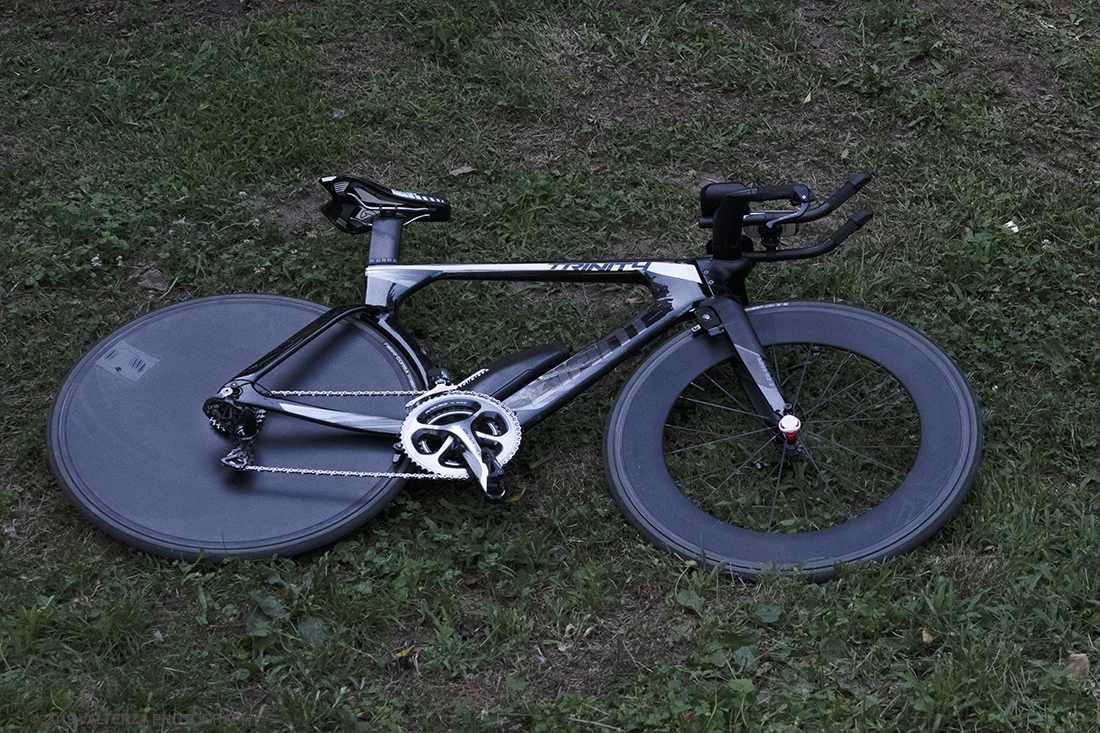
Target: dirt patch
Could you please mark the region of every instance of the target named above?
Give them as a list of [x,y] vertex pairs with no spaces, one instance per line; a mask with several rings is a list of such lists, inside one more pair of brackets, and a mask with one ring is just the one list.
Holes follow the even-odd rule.
[[273,9],[283,9],[301,5],[312,4],[307,0],[154,0],[148,3],[142,3],[131,0],[79,0],[70,4],[69,13],[71,17],[87,24],[116,28],[122,36],[133,32],[133,27],[139,24],[161,23],[176,17],[187,23],[211,27],[224,27],[235,23],[248,15]]
[[324,198],[319,194],[320,188],[315,191],[308,187],[306,189],[290,196],[271,201],[266,204],[266,210],[277,220],[281,237],[284,240],[316,236],[328,228],[327,220],[319,210]]
[[547,69],[555,81],[554,99],[557,107],[563,113],[591,123],[610,121],[647,126],[663,121],[691,119],[705,112],[715,113],[736,112],[742,107],[740,97],[718,92],[684,77],[671,61],[655,59],[644,69],[615,62],[604,51],[585,42],[578,27],[561,26],[548,38]]
[[359,36],[348,37],[325,43],[320,47],[321,56],[324,67],[329,70],[329,78],[326,82],[327,93],[335,97],[352,97],[385,92],[374,88],[374,73],[394,67],[408,59],[417,57],[417,50],[393,28],[385,31]]
[[30,160],[33,154],[30,149],[30,144],[24,141],[14,132],[8,130],[0,134],[0,164],[9,165],[18,165],[25,161]]
[[836,4],[825,4],[810,2],[799,7],[796,12],[803,27],[803,32],[813,50],[813,56],[818,63],[829,71],[839,70],[842,65],[843,49],[848,45],[845,33],[833,20],[841,14]]
[[1018,38],[999,17],[986,8],[977,4],[962,3],[949,5],[947,10],[939,6],[936,12],[947,12],[953,16],[952,28],[965,28],[967,33],[953,33],[957,41],[968,48],[958,79],[961,84],[975,78],[988,77],[996,94],[1020,103],[1052,98],[1064,94],[1064,85],[1050,66],[1027,51],[1027,47],[1018,43]]
[[[954,86],[965,87],[975,80],[986,78],[997,95],[1019,101],[1032,101],[1062,94],[1063,86],[1050,66],[1029,53],[1005,22],[993,12],[980,4],[966,3],[943,4],[937,0],[925,0],[914,4],[917,10],[928,15],[921,32],[942,32],[949,41],[965,50],[959,55],[958,68],[953,77]],[[834,3],[809,2],[798,8],[798,15],[815,59],[821,66],[832,72],[844,71],[843,49],[851,46],[851,37],[836,20],[851,15],[858,4],[852,2]],[[924,73],[932,70],[933,66],[926,57],[917,57],[906,66],[906,73]],[[869,37],[870,42],[878,42],[873,33]],[[891,42],[883,37],[880,42],[885,45]]]

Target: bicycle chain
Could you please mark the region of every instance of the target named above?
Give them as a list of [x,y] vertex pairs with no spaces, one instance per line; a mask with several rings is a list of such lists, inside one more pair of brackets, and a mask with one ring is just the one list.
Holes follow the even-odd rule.
[[274,390],[269,393],[274,396],[353,397],[378,397],[411,396],[426,394],[425,390],[387,391],[341,391],[319,390]]
[[460,477],[455,477],[425,472],[382,472],[360,471],[343,471],[328,469],[318,469],[283,467],[251,465],[242,468],[248,471],[307,475],[330,476],[364,478],[390,478],[411,479],[460,480]]
[[[352,397],[383,397],[406,396],[419,396],[428,394],[430,390],[402,390],[380,391],[351,391],[329,390],[276,390],[269,393],[275,396]],[[481,369],[454,386],[454,390],[460,390],[489,371],[486,369]]]
[[[250,464],[240,469],[259,472],[282,473],[286,474],[370,478],[426,479],[437,480],[462,480],[467,477],[450,476],[425,471],[419,472],[341,471],[343,470],[266,466]],[[269,393],[275,396],[349,397],[373,397],[420,396],[428,394],[429,390],[352,391],[340,390],[274,390]],[[456,391],[484,374],[489,370],[481,369],[454,387]],[[209,418],[211,425],[220,432],[233,436],[232,432],[213,418]],[[256,410],[258,426],[262,422],[265,414],[263,410]]]

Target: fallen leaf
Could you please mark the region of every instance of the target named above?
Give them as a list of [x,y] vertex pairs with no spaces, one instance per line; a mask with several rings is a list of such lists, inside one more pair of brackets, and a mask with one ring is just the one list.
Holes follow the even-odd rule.
[[693,610],[697,613],[702,613],[704,606],[704,599],[697,593],[690,589],[683,589],[678,592],[676,596],[676,601],[685,608]]
[[921,627],[919,630],[921,633],[922,640],[924,644],[930,644],[934,641],[934,637],[931,634],[926,627]]
[[455,176],[465,175],[476,172],[476,169],[470,166],[463,166],[449,171],[450,175]]
[[312,646],[316,646],[321,644],[329,638],[330,634],[329,630],[322,620],[314,617],[307,617],[299,622],[299,632],[304,639]]
[[819,648],[826,661],[832,663],[847,658],[848,652],[846,645],[843,641],[834,637],[828,637],[819,642]]
[[170,285],[169,281],[159,270],[152,266],[148,266],[135,275],[136,284],[143,288],[165,292],[169,289]]
[[801,103],[805,104],[809,103],[811,100],[812,93],[807,93],[807,94]]
[[1061,660],[1063,665],[1069,670],[1068,676],[1079,679],[1083,679],[1089,676],[1090,672],[1090,664],[1087,655],[1078,653],[1079,654],[1072,654]]

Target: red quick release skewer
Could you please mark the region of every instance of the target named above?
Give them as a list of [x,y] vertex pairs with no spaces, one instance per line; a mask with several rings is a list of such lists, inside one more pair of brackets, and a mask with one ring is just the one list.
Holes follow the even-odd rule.
[[802,425],[800,420],[793,415],[787,414],[779,422],[778,427],[787,439],[788,443],[796,440],[799,431]]

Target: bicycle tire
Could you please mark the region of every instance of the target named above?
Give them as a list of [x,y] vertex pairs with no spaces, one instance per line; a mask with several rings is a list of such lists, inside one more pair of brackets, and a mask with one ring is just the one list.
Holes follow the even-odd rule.
[[[219,462],[235,443],[214,430],[203,412],[203,403],[234,375],[328,309],[315,303],[272,295],[227,295],[188,301],[156,310],[121,327],[90,350],[66,378],[52,408],[48,428],[48,453],[55,478],[78,509],[110,535],[140,549],[172,558],[222,560],[231,556],[252,559],[294,555],[329,543],[369,520],[401,489],[404,481],[393,477],[361,478],[233,471]],[[262,379],[267,389],[420,390],[413,371],[381,333],[362,322],[344,319]],[[401,471],[406,464],[394,465],[394,438],[341,431],[277,414],[268,414],[255,444],[256,464],[275,466],[371,472]],[[402,418],[407,397],[370,397],[372,412]]]
[[[622,388],[610,414],[605,434],[604,465],[614,499],[631,524],[656,546],[744,577],[754,577],[770,568],[819,581],[833,577],[837,564],[877,561],[909,551],[942,525],[962,501],[976,474],[982,443],[981,417],[972,391],[955,364],[925,337],[885,316],[840,304],[791,302],[750,308],[746,310],[782,392],[802,421],[802,459],[784,462],[771,432],[762,432],[730,364],[735,351],[724,333],[714,338],[697,329],[674,337],[645,361]],[[728,421],[732,432],[717,429],[719,419]],[[894,412],[907,402],[912,413]],[[836,419],[848,411],[855,411],[843,422]]]

